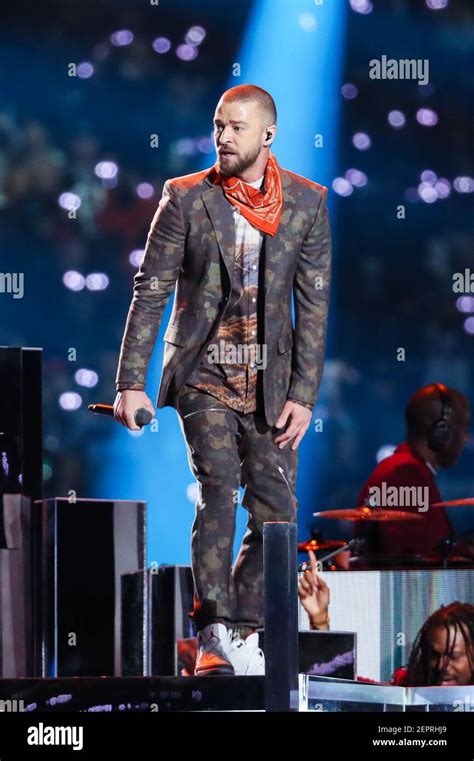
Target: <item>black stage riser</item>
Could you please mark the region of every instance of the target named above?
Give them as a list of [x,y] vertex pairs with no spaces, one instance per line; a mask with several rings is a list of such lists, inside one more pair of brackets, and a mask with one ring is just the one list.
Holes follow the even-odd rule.
[[209,677],[179,677],[77,678],[0,680],[0,702],[0,710],[39,712],[125,711],[167,712],[174,711],[227,711],[264,710],[264,676],[238,677]]

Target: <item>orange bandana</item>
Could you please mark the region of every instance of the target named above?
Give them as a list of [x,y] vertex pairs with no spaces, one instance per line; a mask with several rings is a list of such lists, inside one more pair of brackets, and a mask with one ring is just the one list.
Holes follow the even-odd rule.
[[230,203],[239,208],[244,217],[252,224],[264,233],[269,233],[272,237],[276,234],[279,224],[283,206],[281,178],[279,168],[275,157],[270,153],[266,165],[263,183],[263,189],[254,188],[238,178],[234,177],[224,177],[218,172],[217,161],[214,166],[215,176],[213,183],[222,185],[224,194]]

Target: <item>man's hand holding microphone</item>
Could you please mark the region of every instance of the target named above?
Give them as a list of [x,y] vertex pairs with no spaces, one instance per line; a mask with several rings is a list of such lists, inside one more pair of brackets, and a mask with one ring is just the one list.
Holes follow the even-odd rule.
[[[142,425],[154,418],[156,414],[154,406],[151,400],[144,391],[133,389],[125,389],[117,393],[113,407],[113,414],[115,419],[130,430],[135,431],[141,430]],[[145,410],[152,416],[148,421],[144,415],[145,421],[141,425],[137,425],[137,421],[136,412],[141,412]]]

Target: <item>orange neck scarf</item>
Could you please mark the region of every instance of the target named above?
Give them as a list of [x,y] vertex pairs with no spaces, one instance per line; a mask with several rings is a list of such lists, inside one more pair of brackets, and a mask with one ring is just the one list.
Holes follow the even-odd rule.
[[230,203],[239,208],[244,217],[252,224],[264,233],[269,233],[272,237],[276,234],[279,224],[283,206],[283,198],[280,171],[275,157],[270,153],[266,165],[262,189],[255,188],[236,177],[225,177],[220,174],[216,162],[214,166],[215,176],[212,183],[222,185],[224,195]]

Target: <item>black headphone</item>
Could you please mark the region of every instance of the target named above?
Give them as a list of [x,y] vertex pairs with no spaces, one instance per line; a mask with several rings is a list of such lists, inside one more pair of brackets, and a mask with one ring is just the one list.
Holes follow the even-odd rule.
[[427,442],[430,449],[437,452],[443,450],[447,445],[451,437],[452,428],[448,420],[451,414],[452,410],[451,402],[446,392],[446,387],[441,384],[433,384],[437,390],[442,404],[442,409],[440,418],[433,424],[427,435]]

